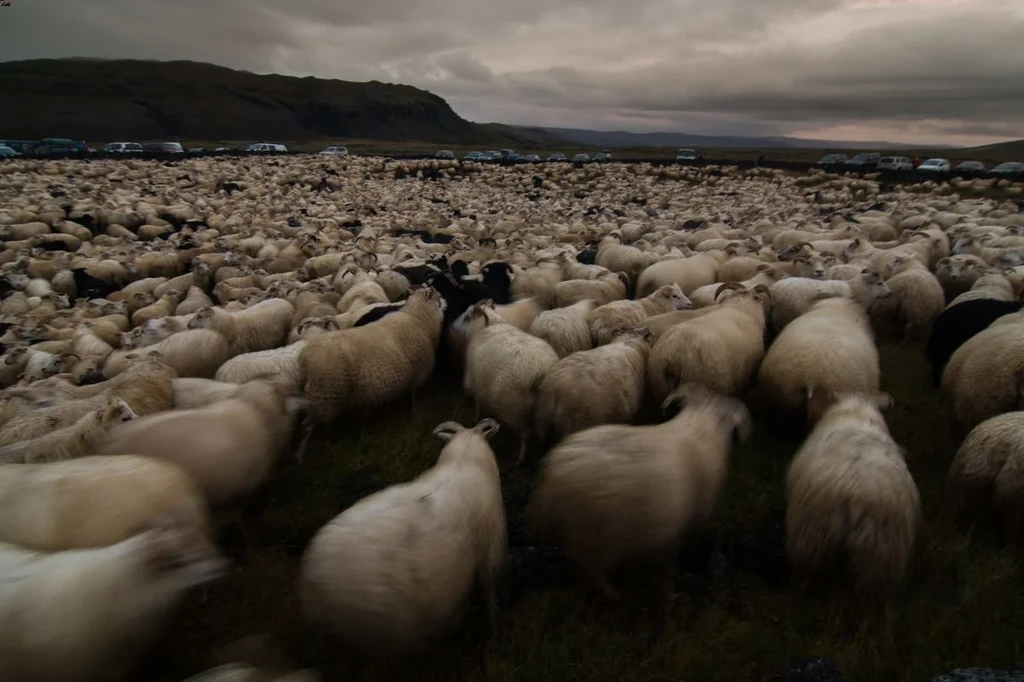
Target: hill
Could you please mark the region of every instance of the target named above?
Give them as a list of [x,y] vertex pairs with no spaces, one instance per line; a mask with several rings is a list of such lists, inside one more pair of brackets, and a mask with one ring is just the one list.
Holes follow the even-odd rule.
[[965,151],[994,157],[1010,159],[1024,162],[1024,139],[971,148]]
[[540,128],[535,130],[544,131],[558,138],[593,146],[615,148],[640,147],[648,148],[657,147],[682,147],[728,149],[768,149],[787,148],[824,149],[835,148],[873,150],[896,149],[907,146],[889,142],[864,142],[834,141],[784,137],[707,136],[684,133],[664,132],[638,133],[623,131],[602,131],[568,128]]
[[0,70],[0,92],[4,93],[5,106],[0,108],[0,137],[31,140],[54,135],[92,141],[184,139],[191,140],[296,140],[318,138],[349,138],[511,146],[522,139],[498,126],[481,126],[459,117],[443,98],[415,87],[370,81],[363,83],[251,73],[205,63],[185,61],[50,59],[6,62]]

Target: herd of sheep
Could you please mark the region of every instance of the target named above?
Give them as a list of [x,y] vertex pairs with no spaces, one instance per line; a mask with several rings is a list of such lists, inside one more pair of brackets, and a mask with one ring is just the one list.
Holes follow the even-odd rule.
[[[488,441],[502,428],[518,437],[517,466],[538,466],[526,515],[532,533],[573,559],[583,582],[616,601],[615,570],[635,559],[664,556],[670,569],[682,540],[711,523],[728,474],[732,440],[750,437],[752,418],[805,431],[786,478],[785,549],[796,576],[807,581],[845,579],[851,589],[883,593],[901,583],[923,519],[919,491],[883,416],[893,399],[881,390],[877,337],[919,344],[967,437],[949,468],[949,490],[967,513],[997,514],[1008,536],[1024,536],[1024,411],[1024,219],[1020,185],[983,181],[883,186],[877,177],[718,167],[662,170],[640,164],[531,169],[435,161],[395,166],[378,159],[98,161],[9,161],[0,166],[0,510],[0,666],[4,680],[66,682],[125,679],[188,593],[226,575],[227,561],[217,546],[218,528],[273,478],[280,456],[311,457],[309,434],[417,394],[432,375],[450,375],[475,400],[477,423],[441,422],[432,433],[445,444],[435,465],[417,478],[365,497],[322,527],[305,550],[293,584],[308,622],[356,651],[376,655],[413,654],[456,625],[472,593],[481,594],[492,626],[501,628],[494,590],[507,558],[507,531],[498,461]],[[317,679],[311,670],[277,678],[237,665],[210,673],[215,680]]]

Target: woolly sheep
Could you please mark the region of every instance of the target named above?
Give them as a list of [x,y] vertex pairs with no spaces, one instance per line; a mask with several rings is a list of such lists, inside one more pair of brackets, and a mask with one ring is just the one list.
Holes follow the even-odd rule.
[[933,326],[926,348],[926,353],[932,368],[933,385],[940,386],[943,370],[952,354],[965,342],[997,320],[1024,309],[1024,302],[1017,301],[1009,302],[986,299],[978,299],[964,302],[950,306],[941,313]]
[[739,401],[713,394],[696,384],[678,388],[663,404],[663,409],[682,399],[684,409],[670,421],[654,426],[603,425],[571,435],[546,456],[526,514],[537,537],[549,538],[562,545],[587,579],[612,600],[619,596],[608,580],[610,571],[629,558],[666,552],[674,564],[676,548],[684,532],[700,528],[710,519],[726,477],[733,430],[746,439],[750,426],[748,411]]
[[1020,379],[1024,372],[1024,321],[1018,318],[1007,324],[991,326],[969,339],[952,354],[943,372],[941,386],[943,393],[951,399],[955,416],[964,427],[970,428],[987,419],[1020,408],[1022,391]]
[[480,581],[493,622],[495,603],[495,581],[505,561],[507,543],[500,479],[495,456],[487,442],[498,430],[498,423],[487,418],[469,430],[454,422],[444,422],[433,433],[448,442],[433,467],[409,483],[394,485],[359,501],[318,531],[302,558],[300,589],[304,614],[350,645],[377,653],[404,653],[418,649],[432,637],[452,627],[475,581]]
[[291,303],[283,299],[269,299],[241,311],[230,312],[218,307],[205,307],[199,310],[188,324],[189,330],[208,329],[219,332],[229,341],[232,356],[275,348],[284,344],[291,326],[294,309]]
[[435,289],[427,288],[416,291],[402,309],[366,326],[319,335],[309,340],[299,354],[300,380],[310,404],[310,416],[320,422],[330,421],[349,409],[382,405],[423,384],[433,371],[436,348],[440,339],[443,301]]
[[623,326],[617,329],[611,343],[597,348],[572,354],[559,360],[544,374],[537,389],[535,413],[536,430],[542,443],[554,442],[572,433],[603,424],[631,423],[640,410],[644,394],[645,367],[652,341],[648,330]]
[[523,462],[533,430],[532,424],[535,407],[536,389],[544,375],[558,360],[557,354],[545,341],[520,330],[504,321],[495,313],[489,301],[483,301],[470,308],[466,325],[468,341],[463,382],[464,389],[473,396],[478,408],[494,415],[520,436],[519,463]]
[[758,370],[757,381],[758,396],[766,407],[782,415],[805,414],[812,425],[818,415],[808,412],[808,398],[815,391],[830,391],[836,393],[860,393],[871,394],[878,391],[880,379],[879,357],[866,311],[858,304],[848,297],[821,300],[807,312],[785,327],[769,348]]
[[921,516],[919,493],[904,460],[903,451],[892,439],[880,410],[892,403],[888,395],[845,394],[832,396],[833,401],[790,463],[786,485],[786,551],[790,560],[805,579],[833,570],[837,558],[843,558],[858,588],[867,589],[893,586],[902,579],[911,556]]
[[[737,282],[747,289],[752,289],[759,285],[769,287],[787,275],[784,271],[770,264],[762,264],[751,278]],[[721,283],[716,283],[701,287],[692,292],[690,296],[693,306],[698,308],[713,305]],[[730,280],[722,280],[727,283]]]
[[229,383],[217,380],[198,378],[176,378],[172,380],[174,409],[196,409],[234,396],[239,387],[240,383]]
[[286,381],[296,392],[300,386],[299,356],[309,341],[301,340],[295,343],[278,348],[239,355],[224,363],[217,371],[214,377],[217,381],[238,384],[243,384],[250,380],[262,377],[278,376]]
[[985,512],[991,509],[1000,517],[1007,535],[1015,539],[1024,538],[1024,443],[1024,412],[1017,411],[1003,414],[986,420],[973,428],[959,448],[949,469],[947,481],[950,495],[959,511]]
[[134,535],[145,522],[163,512],[179,510],[202,535],[209,537],[209,520],[205,502],[192,480],[177,466],[147,457],[125,455],[113,457],[93,456],[43,464],[13,464],[0,466],[0,504],[6,512],[0,516],[0,542],[13,543],[29,549],[49,552],[80,548],[103,547],[120,542]]
[[885,283],[893,295],[876,300],[870,308],[872,318],[879,320],[882,326],[894,331],[897,337],[905,337],[914,341],[921,341],[929,335],[933,324],[945,308],[945,296],[938,279],[914,258],[900,258],[892,261],[889,267],[889,276]]
[[178,465],[194,479],[212,507],[220,507],[249,493],[265,480],[292,430],[295,408],[288,399],[287,388],[282,384],[260,380],[241,385],[232,397],[197,409],[172,411],[148,416],[127,422],[110,431],[106,439],[97,449],[97,454],[113,455],[134,454],[149,456]]
[[592,338],[588,319],[598,302],[592,299],[585,299],[569,306],[541,312],[530,326],[529,333],[547,342],[561,359],[575,352],[587,350],[593,347]]
[[56,430],[33,439],[21,441],[0,448],[0,464],[59,462],[92,454],[113,425],[131,420],[136,416],[126,402],[118,398],[110,398],[106,405],[83,416],[71,426]]
[[553,287],[553,307],[559,308],[569,306],[586,299],[594,299],[601,305],[626,298],[626,293],[629,282],[628,276],[623,273],[613,273],[590,280],[568,280],[560,282]]
[[942,258],[936,264],[936,276],[945,291],[947,299],[951,300],[970,290],[976,281],[988,271],[988,264],[979,257],[967,254],[963,254]]
[[864,268],[860,275],[848,281],[829,280],[823,281],[794,277],[781,280],[770,287],[773,304],[772,319],[773,328],[777,331],[782,331],[788,324],[811,308],[817,302],[826,298],[843,297],[855,299],[864,309],[868,309],[875,300],[891,296],[891,291],[878,271]]
[[179,376],[209,378],[213,377],[219,367],[223,365],[232,355],[228,340],[219,332],[209,329],[188,329],[175,334],[156,344],[137,351],[117,351],[111,354],[103,366],[103,375],[112,378],[125,371],[135,362],[147,357],[157,358],[162,362],[176,371]]
[[719,286],[720,307],[702,317],[673,326],[660,337],[651,350],[647,366],[647,385],[654,401],[662,401],[679,386],[689,383],[699,383],[716,392],[726,395],[735,395],[744,391],[751,381],[764,354],[765,306],[770,308],[771,300],[767,287],[760,285],[750,292],[736,283],[726,283]]
[[0,661],[6,678],[22,682],[87,682],[99,679],[123,679],[188,592],[223,575],[228,564],[212,544],[177,513],[154,518],[142,532],[111,546],[42,554],[10,544],[0,544]]
[[679,285],[684,294],[688,295],[698,288],[715,283],[720,262],[725,258],[720,260],[710,253],[702,253],[686,258],[665,260],[652,264],[641,273],[637,283],[636,292],[638,297],[646,297],[662,286],[675,283]]
[[676,284],[662,286],[645,298],[633,301],[615,301],[596,308],[589,316],[590,331],[595,346],[605,345],[610,342],[617,329],[623,326],[640,326],[647,317],[675,310],[692,309],[692,304]]

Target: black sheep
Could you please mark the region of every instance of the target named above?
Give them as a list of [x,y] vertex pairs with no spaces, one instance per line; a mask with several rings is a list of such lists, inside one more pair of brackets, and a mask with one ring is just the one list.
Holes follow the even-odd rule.
[[926,354],[931,364],[934,385],[939,387],[945,366],[954,352],[971,338],[985,329],[1002,316],[1020,311],[1024,306],[1023,301],[1003,301],[992,299],[977,299],[960,303],[945,310],[937,319],[934,325],[926,347]]
[[589,244],[583,249],[582,249],[577,253],[576,258],[577,262],[584,264],[593,265],[596,263],[596,259],[598,248],[596,244]]
[[122,288],[120,284],[106,281],[89,275],[84,268],[73,268],[72,272],[76,288],[78,298],[106,298],[111,294],[118,291]]
[[395,264],[392,269],[406,277],[412,285],[420,285],[428,282],[431,277],[440,273],[442,269],[432,264],[426,264],[409,266],[401,264]]
[[464,289],[456,279],[455,275],[450,272],[437,272],[428,279],[426,284],[439,292],[446,303],[444,314],[444,326],[448,326],[464,312],[469,308],[473,301],[470,301]]
[[379,320],[391,313],[400,310],[405,305],[405,301],[386,305],[381,305],[374,307],[362,316],[353,324],[353,328],[363,326]]
[[494,262],[486,265],[481,269],[482,281],[464,280],[461,283],[471,304],[484,299],[490,299],[496,304],[503,305],[511,302],[512,267],[506,262]]

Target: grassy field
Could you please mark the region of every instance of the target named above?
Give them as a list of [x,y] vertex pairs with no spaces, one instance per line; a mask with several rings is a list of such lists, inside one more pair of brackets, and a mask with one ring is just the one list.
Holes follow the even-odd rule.
[[883,344],[883,385],[898,401],[888,416],[893,435],[907,450],[908,461],[923,495],[926,523],[905,587],[887,603],[865,603],[841,592],[811,597],[790,584],[782,547],[783,484],[787,464],[799,442],[778,437],[759,425],[750,441],[734,453],[729,484],[713,531],[686,544],[680,556],[676,599],[667,602],[641,569],[624,577],[622,605],[610,606],[580,587],[571,569],[551,548],[532,546],[520,519],[530,489],[531,473],[514,468],[515,443],[507,431],[499,434],[495,447],[502,469],[511,550],[496,638],[484,642],[473,611],[461,632],[434,647],[436,653],[405,668],[357,668],[331,642],[302,625],[294,590],[300,554],[317,529],[354,501],[390,483],[407,480],[432,465],[442,445],[429,432],[443,420],[473,421],[473,409],[454,381],[439,379],[419,391],[415,413],[407,400],[385,416],[357,417],[318,433],[302,466],[288,458],[275,479],[221,541],[236,563],[231,576],[191,600],[145,666],[147,681],[175,681],[231,657],[231,644],[256,634],[259,644],[234,646],[318,669],[330,680],[414,679],[421,681],[478,680],[514,681],[559,680],[735,681],[771,679],[805,658],[830,657],[852,680],[877,681],[926,680],[951,668],[968,666],[1007,667],[1024,657],[1024,595],[1020,551],[1002,546],[992,532],[963,528],[944,511],[944,473],[963,435],[953,426],[949,410],[931,386],[921,349]]

